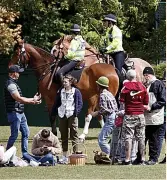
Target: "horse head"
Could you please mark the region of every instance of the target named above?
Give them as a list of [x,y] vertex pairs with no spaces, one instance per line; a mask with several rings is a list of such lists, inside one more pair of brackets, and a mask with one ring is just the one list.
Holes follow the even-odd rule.
[[25,45],[24,40],[19,39],[15,45],[13,49],[14,51],[13,56],[12,54],[12,58],[9,64],[9,66],[13,64],[18,64],[20,67],[27,68],[28,66],[29,61],[30,57],[28,53],[27,53],[25,49]]

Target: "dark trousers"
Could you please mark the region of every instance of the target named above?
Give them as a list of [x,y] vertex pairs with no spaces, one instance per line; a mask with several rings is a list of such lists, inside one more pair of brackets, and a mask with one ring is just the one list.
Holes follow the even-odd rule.
[[166,139],[166,121],[165,119],[164,124],[161,125],[159,129],[159,138],[158,136],[159,140],[158,139],[159,144],[158,156],[159,158],[162,148],[163,140]]
[[78,118],[73,116],[72,116],[68,118],[66,118],[66,116],[62,118],[59,117],[59,129],[61,134],[62,146],[63,152],[69,151],[68,150],[68,139],[69,129],[70,131],[70,137],[72,141],[73,148],[73,152],[79,151],[78,150],[78,144],[77,146],[78,140]]
[[125,58],[124,53],[123,51],[119,52],[118,52],[111,54],[111,56],[114,60],[115,66],[118,70],[121,75],[122,67],[123,67]]
[[148,143],[149,147],[149,160],[153,160],[154,162],[158,162],[158,160],[162,146],[162,140],[160,143],[160,139],[164,138],[164,124],[160,125],[147,125],[146,128],[146,136],[145,143],[149,142]]
[[68,60],[66,65],[65,65],[59,70],[58,71],[56,74],[56,76],[58,76],[60,80],[62,74],[63,76],[69,72],[77,65],[78,61],[73,61],[75,60],[71,61],[73,60],[69,61]]

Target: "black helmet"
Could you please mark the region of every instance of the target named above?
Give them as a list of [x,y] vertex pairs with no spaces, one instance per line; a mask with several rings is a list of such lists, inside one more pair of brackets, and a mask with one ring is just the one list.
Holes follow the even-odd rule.
[[80,26],[78,24],[74,24],[73,26],[72,24],[71,31],[76,32],[80,32]]
[[106,20],[111,21],[115,23],[117,20],[116,16],[112,14],[109,14],[105,16],[104,20]]

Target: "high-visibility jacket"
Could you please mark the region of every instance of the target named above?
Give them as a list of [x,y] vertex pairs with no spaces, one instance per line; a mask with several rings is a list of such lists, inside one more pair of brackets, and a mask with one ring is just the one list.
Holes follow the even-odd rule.
[[107,28],[106,34],[104,38],[104,43],[106,47],[107,51],[107,53],[113,53],[117,52],[124,51],[123,47],[122,46],[122,33],[120,29],[119,29],[115,24],[111,30],[111,28]]
[[70,47],[69,47],[67,55],[65,57],[70,60],[80,61],[84,59],[85,53],[85,42],[82,37],[81,35],[76,35],[78,36],[75,36],[72,40],[70,44]]

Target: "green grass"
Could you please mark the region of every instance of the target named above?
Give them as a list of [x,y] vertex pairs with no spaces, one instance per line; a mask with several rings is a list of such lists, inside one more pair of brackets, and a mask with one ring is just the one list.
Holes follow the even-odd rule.
[[[100,129],[90,129],[89,136],[85,142],[86,147],[88,156],[87,163],[85,166],[58,165],[51,167],[27,167],[5,168],[0,168],[0,179],[165,179],[166,171],[165,172],[166,166],[158,164],[153,166],[132,166],[110,165],[95,165],[93,159],[94,155],[92,151],[94,150],[99,150],[97,142],[97,137]],[[1,126],[0,129],[0,143],[6,145],[6,143],[10,134],[10,131],[9,127]],[[31,148],[32,138],[41,128],[39,127],[30,127],[30,134],[29,149]],[[16,155],[21,156],[20,145],[20,135],[15,145],[18,150]],[[160,162],[163,158],[165,153],[165,144],[164,142],[161,157],[159,158]],[[82,129],[80,129],[81,134]],[[69,147],[71,148],[71,143]],[[60,137],[60,134],[57,135]]]

